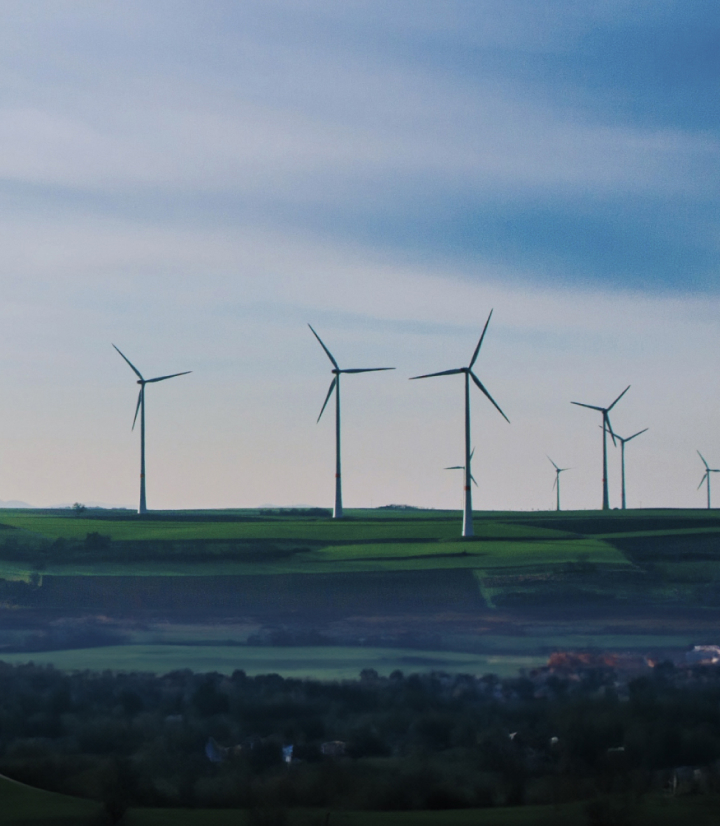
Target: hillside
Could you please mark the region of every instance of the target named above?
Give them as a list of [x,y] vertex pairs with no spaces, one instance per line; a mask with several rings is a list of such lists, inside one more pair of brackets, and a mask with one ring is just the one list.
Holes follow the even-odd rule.
[[0,644],[8,654],[124,644],[156,645],[385,646],[436,651],[449,650],[488,654],[542,656],[558,648],[591,648],[641,652],[678,652],[691,643],[712,642],[720,608],[720,515],[710,510],[581,512],[477,513],[475,539],[460,539],[460,514],[438,511],[351,511],[342,522],[314,514],[247,511],[156,512],[147,515],[99,510],[77,515],[69,511],[6,511],[0,514],[0,591],[2,626]]

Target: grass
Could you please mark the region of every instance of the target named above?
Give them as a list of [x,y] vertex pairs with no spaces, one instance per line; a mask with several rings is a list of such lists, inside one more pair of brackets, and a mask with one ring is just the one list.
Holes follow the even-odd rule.
[[[571,804],[440,811],[382,812],[333,811],[319,810],[292,809],[286,812],[286,826],[407,826],[546,826],[580,826],[588,823],[587,802]],[[88,826],[99,823],[100,805],[94,802],[38,790],[0,778],[0,823],[4,826]],[[684,826],[688,823],[698,826],[713,826],[717,825],[718,799],[714,796],[670,798],[655,796],[643,801],[632,810],[632,819],[612,822],[631,822],[636,826]],[[138,808],[128,810],[122,821],[122,826],[250,826],[254,823],[272,822],[270,812],[263,821],[262,815],[234,809],[161,809]]]
[[[127,590],[134,584],[137,607],[152,608],[153,599],[175,611],[181,590],[166,578],[188,578],[186,592],[235,591],[244,599],[235,603],[262,608],[252,589],[268,594],[266,607],[273,610],[271,586],[262,585],[263,578],[288,591],[281,578],[291,583],[294,610],[313,611],[317,594],[300,605],[299,596],[321,586],[343,594],[362,615],[383,610],[377,597],[369,598],[379,587],[354,574],[384,577],[405,595],[408,609],[421,577],[437,574],[438,587],[445,582],[447,607],[451,606],[450,590],[464,606],[457,610],[475,610],[483,605],[512,612],[524,608],[596,605],[718,607],[720,591],[713,583],[720,579],[720,513],[703,510],[654,511],[478,513],[475,520],[476,536],[469,540],[460,539],[460,514],[441,511],[351,511],[347,520],[335,521],[326,517],[261,515],[257,511],[163,512],[144,515],[92,510],[79,519],[70,512],[3,511],[0,520],[0,578],[42,585],[36,591],[26,588],[28,605],[61,608],[76,590],[89,610],[91,601],[79,579],[98,577],[87,585],[104,596],[108,587]],[[432,612],[425,596],[416,600],[418,612]],[[112,577],[123,577],[129,582],[101,585]],[[462,576],[476,596],[473,608]],[[22,594],[8,582],[5,594]],[[93,610],[105,610],[96,598]],[[444,610],[435,599],[432,610]],[[341,610],[339,601],[328,609]],[[142,587],[136,578],[147,578]]]
[[[588,826],[587,802],[554,805],[458,810],[403,812],[360,812],[334,811],[329,814],[326,810],[289,810],[286,826]],[[691,823],[695,826],[717,826],[718,797],[710,796],[670,798],[654,796],[630,808],[630,819],[615,818],[596,821],[600,823],[631,823],[635,826],[686,826]],[[129,811],[122,826],[249,826],[253,822],[273,822],[270,818],[265,821],[259,818],[251,819],[246,812],[227,810],[136,809]],[[621,810],[623,801],[614,803]]]
[[48,792],[30,787],[0,776],[0,825],[5,826],[40,826],[44,824],[55,826],[78,826],[95,823],[101,806],[96,802]]
[[620,551],[597,539],[573,539],[561,541],[537,541],[533,542],[488,540],[449,541],[430,543],[410,543],[331,546],[301,555],[304,561],[311,562],[373,562],[396,563],[410,561],[423,568],[423,560],[458,560],[457,567],[481,568],[538,566],[553,565],[581,560],[601,565],[628,566],[628,560]]
[[363,668],[372,668],[385,677],[397,669],[407,673],[438,671],[479,674],[495,673],[501,676],[516,676],[520,668],[532,668],[545,664],[546,657],[535,654],[475,654],[441,651],[422,651],[413,649],[325,646],[292,647],[214,646],[166,645],[128,645],[43,652],[3,654],[1,660],[13,664],[22,663],[51,664],[63,670],[108,670],[149,672],[161,674],[188,668],[198,672],[215,672],[229,674],[240,668],[250,675],[278,673],[285,677],[327,679],[356,679]]
[[[557,826],[573,826],[588,823],[587,803],[580,802],[571,804],[440,811],[382,812],[332,811],[329,817],[326,810],[293,809],[286,812],[286,826],[427,826]],[[0,777],[0,825],[5,826],[89,826],[100,822],[101,805],[96,802],[44,791]],[[718,798],[711,795],[673,798],[656,795],[630,806],[630,820],[608,820],[608,822],[631,822],[636,826],[684,826],[688,823],[698,826],[714,826],[718,821]],[[254,823],[272,822],[271,818],[235,809],[139,809],[129,809],[122,821],[123,826],[250,826]],[[624,807],[621,800],[610,803],[619,808]]]
[[[394,519],[363,517],[337,522],[328,519],[264,517],[246,521],[209,521],[206,514],[200,521],[142,518],[103,519],[12,512],[2,515],[2,524],[10,527],[0,533],[0,575],[7,579],[29,579],[41,571],[43,576],[152,576],[346,573],[360,571],[396,571],[461,568],[477,569],[501,567],[554,566],[583,559],[596,565],[620,567],[630,564],[622,552],[599,539],[578,537],[574,532],[480,517],[474,540],[463,540],[458,536],[460,523],[456,515],[441,514],[416,518],[406,515]],[[90,540],[98,534],[109,541]]]

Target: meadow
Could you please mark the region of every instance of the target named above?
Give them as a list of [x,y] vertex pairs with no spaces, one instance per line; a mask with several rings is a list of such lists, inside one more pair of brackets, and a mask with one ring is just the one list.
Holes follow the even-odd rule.
[[403,513],[394,518],[361,512],[340,522],[322,518],[240,517],[233,521],[226,514],[211,522],[204,513],[194,522],[187,514],[180,522],[172,515],[113,519],[103,512],[78,518],[68,514],[10,512],[0,516],[0,576],[7,578],[28,577],[40,571],[43,576],[82,575],[243,575],[463,568],[473,569],[556,565],[583,560],[602,566],[625,567],[629,564],[625,556],[603,540],[545,526],[524,524],[516,519],[478,518],[475,539],[460,539],[457,514],[426,512],[420,517]]

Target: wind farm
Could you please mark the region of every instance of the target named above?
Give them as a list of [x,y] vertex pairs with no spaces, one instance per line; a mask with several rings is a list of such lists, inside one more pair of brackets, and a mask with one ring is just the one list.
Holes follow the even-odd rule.
[[[701,453],[707,490],[707,509],[648,509],[627,507],[624,447],[650,428],[620,437],[609,419],[628,387],[607,407],[572,402],[603,415],[603,507],[598,510],[562,509],[561,474],[569,470],[545,454],[554,471],[555,509],[473,510],[471,485],[484,492],[488,474],[477,484],[471,415],[471,382],[509,423],[508,418],[475,372],[492,315],[490,311],[467,366],[412,377],[464,376],[463,462],[443,469],[463,472],[462,511],[397,505],[358,509],[343,503],[340,382],[343,374],[390,371],[392,367],[344,368],[311,325],[310,330],[331,363],[331,381],[317,418],[319,424],[335,393],[335,508],[149,509],[145,489],[145,386],[190,373],[186,371],[148,378],[113,344],[140,384],[132,427],[140,421],[141,459],[140,507],[136,510],[82,507],[0,511],[0,620],[0,680],[10,672],[93,685],[98,671],[115,718],[153,720],[157,730],[155,752],[146,758],[144,734],[132,748],[134,763],[156,787],[152,805],[183,806],[213,824],[214,812],[186,806],[184,792],[163,779],[164,765],[181,765],[194,795],[206,794],[208,768],[198,757],[202,744],[212,772],[245,765],[243,778],[268,777],[279,767],[300,786],[339,755],[361,789],[376,788],[363,772],[371,760],[404,767],[408,757],[388,750],[397,727],[377,721],[369,750],[363,753],[346,720],[367,720],[368,711],[321,712],[307,732],[298,727],[298,692],[330,692],[336,709],[338,691],[393,692],[432,682],[440,696],[450,688],[460,719],[464,719],[462,686],[482,686],[482,704],[556,702],[547,692],[567,671],[580,686],[571,697],[598,696],[588,675],[606,674],[617,691],[662,661],[681,670],[689,653],[698,658],[717,648],[701,644],[720,622],[720,515],[711,506],[711,468]],[[250,735],[230,748],[214,738],[241,738],[217,723],[231,720],[231,703],[257,689],[263,704],[285,691],[289,717],[254,735],[257,707],[237,706]],[[40,772],[32,757],[19,762],[0,746],[0,768],[12,776],[31,767],[45,789],[58,791],[58,773]],[[610,509],[607,436],[620,446],[620,508]],[[70,776],[80,794],[96,796],[91,768],[78,775],[72,758],[51,764]],[[439,766],[451,750],[466,762],[467,754],[423,734],[418,742]],[[248,805],[226,786],[206,798],[214,808]],[[188,745],[171,733],[188,718],[201,736]],[[303,806],[319,799],[299,789],[292,792],[292,812],[304,817]],[[256,764],[255,752],[281,755],[268,768]],[[258,785],[255,794],[269,806],[279,794]],[[129,787],[127,799],[135,806],[145,800],[140,786]],[[118,755],[130,750],[127,737],[113,746]],[[88,763],[96,762],[94,741],[87,738]],[[440,825],[447,809],[427,798],[441,815],[430,823]],[[326,730],[349,739],[322,742]],[[489,444],[485,425],[479,451]],[[577,446],[564,443],[563,456]]]
[[0,826],[576,826],[716,826],[720,809],[720,505],[715,473],[720,473],[720,274],[718,270],[720,7],[717,3],[394,2],[104,3],[9,3],[3,4],[0,218]]

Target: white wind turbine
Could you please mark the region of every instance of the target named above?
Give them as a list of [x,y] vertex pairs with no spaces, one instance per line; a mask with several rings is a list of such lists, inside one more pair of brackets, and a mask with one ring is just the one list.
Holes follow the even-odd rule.
[[710,483],[711,473],[716,472],[720,472],[720,469],[714,469],[710,468],[701,453],[697,451],[705,467],[705,473],[701,480],[700,484],[698,486],[698,490],[705,481],[707,489],[707,508],[711,509],[711,485]]
[[179,373],[162,376],[146,380],[139,371],[119,349],[113,344],[114,348],[128,364],[138,378],[137,383],[140,387],[132,428],[133,430],[140,412],[141,434],[141,455],[140,478],[140,492],[139,513],[144,515],[147,511],[146,503],[145,468],[145,385],[162,381],[175,377],[188,374],[193,371],[186,371]]
[[470,425],[470,378],[494,406],[507,422],[510,421],[472,370],[477,358],[492,315],[491,310],[478,343],[468,366],[439,372],[412,377],[413,379],[460,374],[464,374],[465,382],[465,452],[464,477],[464,504],[462,537],[470,537],[474,535],[472,516],[471,470]]
[[571,468],[561,468],[557,466],[551,458],[548,455],[547,457],[555,469],[555,481],[553,486],[553,490],[556,490],[556,510],[559,511],[561,510],[560,503],[560,474],[570,469]]
[[341,369],[335,359],[312,326],[308,324],[312,332],[320,344],[333,365],[332,372],[334,376],[317,420],[319,422],[334,390],[336,395],[336,462],[335,485],[335,502],[333,514],[333,518],[343,518],[341,473],[341,442],[340,389],[340,376],[344,373],[349,374],[392,370],[396,368],[365,368]]

